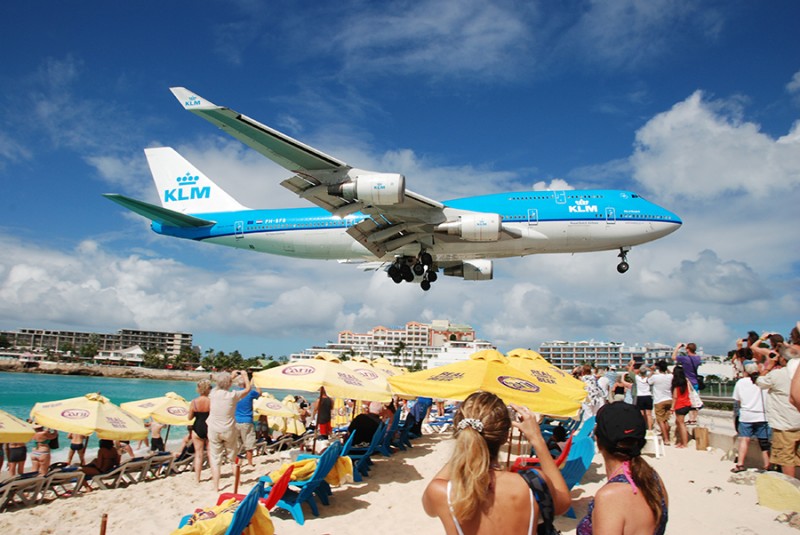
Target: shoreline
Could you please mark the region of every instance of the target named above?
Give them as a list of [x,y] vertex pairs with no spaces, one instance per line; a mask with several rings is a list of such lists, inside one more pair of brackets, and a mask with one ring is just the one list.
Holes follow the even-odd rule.
[[58,363],[46,361],[37,362],[38,367],[28,367],[17,361],[0,361],[0,372],[58,375],[69,375],[102,377],[163,380],[195,381],[210,378],[211,371],[175,370],[105,365],[92,365],[68,363]]

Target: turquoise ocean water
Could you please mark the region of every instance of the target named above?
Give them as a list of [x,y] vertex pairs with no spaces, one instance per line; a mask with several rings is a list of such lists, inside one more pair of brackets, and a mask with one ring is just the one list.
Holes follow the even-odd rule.
[[[0,409],[23,419],[27,419],[35,403],[77,397],[93,392],[99,392],[115,404],[162,396],[168,392],[174,392],[189,400],[196,397],[196,382],[76,376],[0,372]],[[60,433],[59,443],[61,447],[53,453],[53,461],[65,460],[67,454],[68,444],[65,433]],[[170,448],[175,449],[174,444],[186,435],[186,427],[173,427],[170,431],[169,440]],[[87,462],[96,456],[97,436],[91,436],[87,455]],[[276,398],[281,399],[287,394],[296,392],[277,390],[269,390]],[[308,399],[316,398],[316,394],[301,393]]]

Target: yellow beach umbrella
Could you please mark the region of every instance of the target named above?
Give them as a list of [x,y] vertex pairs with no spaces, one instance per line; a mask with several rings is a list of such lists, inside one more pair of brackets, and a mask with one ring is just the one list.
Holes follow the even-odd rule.
[[306,391],[312,392],[324,387],[331,398],[341,398],[362,399],[372,401],[388,401],[392,398],[388,388],[380,389],[357,375],[335,358],[329,355],[320,354],[313,359],[303,359],[294,361],[284,365],[254,373],[252,378],[255,385],[261,388],[275,388]]
[[352,360],[344,362],[343,364],[367,383],[373,385],[376,389],[383,390],[389,390],[387,379],[396,374],[385,368],[373,366],[367,358],[362,360]]
[[528,378],[540,386],[552,386],[558,389],[560,393],[569,398],[582,403],[585,399],[587,394],[584,382],[575,378],[570,374],[551,364],[537,352],[527,349],[518,348],[507,353],[510,365],[515,368],[529,374]]
[[289,394],[280,402],[291,415],[291,416],[280,417],[271,424],[270,427],[282,433],[298,435],[302,435],[307,431],[305,426],[299,417],[300,409],[293,395]]
[[283,417],[290,418],[299,416],[299,413],[295,407],[289,406],[276,399],[270,394],[265,393],[259,398],[254,401],[253,405],[254,413],[271,417]]
[[374,368],[378,368],[386,372],[390,376],[402,375],[406,373],[406,369],[395,366],[385,358],[381,357],[374,360],[371,363]]
[[494,393],[503,399],[506,404],[514,403],[528,407],[533,411],[555,416],[570,417],[576,415],[582,404],[563,395],[555,388],[545,385],[540,386],[528,379],[525,374],[510,365],[507,358],[496,350],[482,350],[473,354],[466,360],[443,366],[399,376],[391,377],[387,380],[396,394],[412,396],[422,396],[462,401],[474,392],[480,390]]
[[167,425],[191,425],[195,419],[189,419],[189,402],[179,395],[173,392],[170,392],[161,397],[153,398],[130,402],[122,403],[120,406],[123,410],[139,418],[145,419],[151,417],[158,422]]
[[341,398],[335,398],[334,401],[331,417],[331,424],[334,429],[345,426],[349,426],[350,423],[354,416],[353,413],[353,407],[348,406],[345,399]]
[[34,427],[28,423],[4,411],[0,410],[0,443],[24,443],[29,441],[35,432]]
[[144,426],[141,420],[130,415],[101,395],[96,393],[91,393],[80,397],[50,402],[36,403],[31,412],[31,417],[38,424],[64,432],[85,435],[96,433],[100,439],[123,440],[143,439],[148,435],[148,431]]

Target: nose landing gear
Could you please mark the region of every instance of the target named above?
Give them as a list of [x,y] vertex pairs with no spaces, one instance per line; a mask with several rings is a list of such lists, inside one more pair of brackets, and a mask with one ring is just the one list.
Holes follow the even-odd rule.
[[630,250],[630,247],[620,247],[620,253],[618,256],[621,260],[617,267],[617,271],[621,274],[623,274],[628,271],[629,267],[627,260],[627,254]]

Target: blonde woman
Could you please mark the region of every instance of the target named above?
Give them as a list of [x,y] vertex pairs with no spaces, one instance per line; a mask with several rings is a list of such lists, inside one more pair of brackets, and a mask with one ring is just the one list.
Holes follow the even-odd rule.
[[426,514],[441,520],[447,534],[462,534],[478,535],[502,533],[533,533],[538,524],[541,511],[525,478],[501,468],[498,459],[500,448],[506,441],[512,425],[521,431],[532,444],[541,461],[541,474],[552,498],[554,514],[563,514],[569,507],[571,499],[565,482],[549,453],[535,418],[527,408],[512,405],[518,420],[512,423],[506,404],[496,395],[485,392],[477,392],[467,397],[454,416],[454,450],[450,460],[426,487],[422,500]]
[[197,391],[200,396],[192,400],[189,411],[189,419],[194,418],[194,422],[191,428],[192,443],[194,447],[194,468],[196,476],[196,480],[199,484],[201,475],[205,449],[207,442],[208,434],[208,430],[206,421],[209,415],[211,403],[208,396],[212,389],[210,381],[206,380],[202,380],[197,383]]

